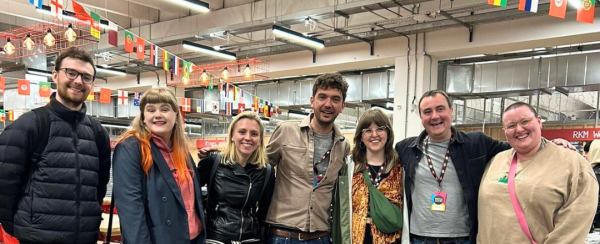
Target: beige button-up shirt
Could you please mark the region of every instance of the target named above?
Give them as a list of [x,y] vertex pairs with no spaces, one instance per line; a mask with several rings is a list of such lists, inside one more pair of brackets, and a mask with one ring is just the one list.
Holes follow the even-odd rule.
[[313,166],[314,148],[314,133],[310,126],[311,114],[301,122],[287,121],[280,124],[274,131],[266,148],[270,164],[277,167],[277,176],[272,200],[267,217],[267,223],[273,224],[306,232],[325,231],[330,231],[329,220],[334,184],[350,148],[349,144],[336,126],[334,126],[334,137],[333,146],[330,157],[330,163],[323,180],[314,188],[314,170]]

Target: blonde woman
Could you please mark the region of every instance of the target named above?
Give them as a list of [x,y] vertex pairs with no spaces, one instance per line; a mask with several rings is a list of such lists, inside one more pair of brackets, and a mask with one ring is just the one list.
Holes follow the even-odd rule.
[[245,112],[236,116],[228,128],[227,143],[220,148],[220,153],[214,152],[199,162],[198,174],[201,185],[208,184],[207,217],[207,238],[206,243],[266,243],[265,236],[265,219],[270,204],[274,183],[274,172],[267,163],[267,156],[265,152],[264,137],[264,128],[258,115],[252,112]]
[[[354,142],[355,146],[352,150],[352,159],[354,163],[354,171],[352,179],[352,242],[368,244],[375,243],[399,243],[400,237],[402,236],[401,229],[392,233],[383,233],[372,221],[370,213],[369,200],[369,188],[365,180],[369,180],[374,187],[379,191],[393,204],[397,205],[399,209],[402,209],[402,195],[403,191],[402,182],[402,168],[399,162],[398,156],[393,147],[394,136],[389,118],[379,110],[372,109],[367,111],[360,117],[354,138]],[[364,171],[368,172],[369,179],[365,179]]]
[[204,243],[206,234],[200,186],[195,173],[195,165],[189,153],[188,139],[184,133],[183,122],[174,93],[166,88],[154,88],[145,92],[140,101],[140,112],[132,122],[131,129],[120,136],[114,154],[113,162],[114,166],[114,197],[120,220],[122,240],[125,244],[129,243],[136,244],[142,243],[161,244],[165,243],[180,244],[199,244]]

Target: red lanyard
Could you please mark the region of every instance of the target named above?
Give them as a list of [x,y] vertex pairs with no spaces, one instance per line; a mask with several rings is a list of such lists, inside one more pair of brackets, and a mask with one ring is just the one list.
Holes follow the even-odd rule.
[[428,144],[429,140],[427,136],[423,142],[424,144],[424,153],[426,157],[429,168],[431,172],[434,177],[438,182],[438,183],[441,188],[441,183],[443,180],[443,176],[445,175],[447,166],[449,161],[449,152],[450,154],[449,148],[450,144],[453,140],[453,135],[452,135],[449,142],[443,162],[442,167],[440,174],[440,176],[438,177],[433,166],[432,161],[428,153]]
[[523,211],[516,195],[515,188],[515,177],[517,169],[517,156],[515,152],[510,165],[508,177],[508,185],[509,193],[513,207],[519,222],[521,228],[524,233],[530,240],[533,244],[537,244],[534,239],[533,239]]

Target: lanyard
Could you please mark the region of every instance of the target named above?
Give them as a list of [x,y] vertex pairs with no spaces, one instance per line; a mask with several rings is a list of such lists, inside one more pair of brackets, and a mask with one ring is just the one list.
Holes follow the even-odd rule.
[[330,155],[335,141],[335,131],[332,131],[332,148],[325,152],[323,156],[319,159],[319,161],[313,164],[314,178],[314,187],[316,187],[319,182],[324,178],[324,175],[326,172],[321,173],[320,174],[317,166],[325,161],[325,159],[329,158]]
[[437,181],[441,189],[441,182],[443,181],[443,177],[445,174],[449,159],[449,152],[450,154],[449,148],[450,144],[453,140],[453,135],[452,135],[449,142],[448,148],[447,148],[442,167],[440,174],[440,176],[438,177],[433,166],[432,161],[428,153],[428,144],[429,140],[428,137],[425,138],[424,143],[424,153],[426,157],[429,168],[430,169],[432,174]]
[[515,177],[517,169],[517,156],[515,152],[510,165],[508,177],[508,185],[509,193],[511,200],[513,208],[514,209],[519,223],[521,228],[524,233],[529,239],[533,244],[537,244],[534,239],[533,239],[523,211],[516,195],[515,186]]

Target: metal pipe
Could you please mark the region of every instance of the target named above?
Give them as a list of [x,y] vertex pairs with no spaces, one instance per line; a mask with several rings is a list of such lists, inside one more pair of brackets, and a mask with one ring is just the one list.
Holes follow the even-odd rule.
[[403,37],[406,37],[407,41],[407,49],[406,60],[407,64],[406,83],[407,83],[406,88],[406,94],[407,92],[405,109],[405,128],[404,135],[406,139],[408,136],[408,114],[409,108],[408,110],[409,103],[409,99],[408,92],[410,88],[410,69],[411,71],[410,62],[410,39],[407,35],[403,35]]

